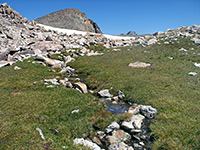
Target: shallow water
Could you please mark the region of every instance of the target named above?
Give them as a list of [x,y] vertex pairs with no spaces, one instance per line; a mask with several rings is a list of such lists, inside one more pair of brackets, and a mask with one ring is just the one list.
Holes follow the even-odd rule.
[[112,112],[114,114],[122,114],[126,111],[128,111],[128,107],[124,106],[111,104],[107,104],[107,108],[108,106],[107,110],[108,112]]

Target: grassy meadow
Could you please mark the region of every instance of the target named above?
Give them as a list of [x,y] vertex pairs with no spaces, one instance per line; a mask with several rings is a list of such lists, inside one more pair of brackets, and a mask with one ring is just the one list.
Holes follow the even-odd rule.
[[[151,148],[154,149],[182,149],[200,149],[200,72],[200,68],[193,66],[194,62],[200,62],[198,54],[200,51],[200,47],[194,44],[189,40],[185,39],[181,39],[173,44],[166,44],[154,45],[147,47],[134,46],[121,48],[120,52],[112,52],[112,50],[105,50],[103,56],[94,56],[88,57],[84,56],[77,57],[75,61],[68,64],[77,70],[79,78],[83,79],[91,90],[109,88],[112,94],[116,95],[117,90],[122,90],[126,96],[126,100],[134,103],[150,105],[157,108],[158,112],[151,127],[155,140]],[[77,137],[92,137],[94,133],[94,126],[102,130],[113,121],[120,121],[128,115],[114,115],[105,111],[105,105],[100,105],[97,98],[89,94],[82,94],[75,90],[66,88],[60,85],[53,88],[47,88],[43,80],[58,76],[63,79],[64,74],[59,74],[55,72],[49,67],[45,67],[40,64],[33,64],[27,61],[17,63],[11,66],[0,68],[0,149],[74,149],[87,149],[83,147],[73,145],[73,139]],[[147,68],[129,68],[128,64],[135,61],[152,63],[152,66]],[[41,128],[46,140],[42,140],[36,128]],[[197,76],[191,76],[187,74],[190,72],[197,72]],[[71,111],[79,108],[79,113],[72,114]],[[21,70],[13,70],[14,66],[18,66],[22,68]],[[180,47],[188,50],[187,52],[179,51]]]

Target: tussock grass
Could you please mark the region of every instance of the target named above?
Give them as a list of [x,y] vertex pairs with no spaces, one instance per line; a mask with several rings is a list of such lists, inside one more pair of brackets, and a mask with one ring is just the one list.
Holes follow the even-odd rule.
[[[74,62],[70,64],[72,67],[76,68],[79,74],[86,79],[86,83],[94,89],[98,87],[102,83],[106,84],[101,88],[112,88],[111,93],[114,94],[119,89],[123,91],[128,98],[126,99],[135,103],[151,105],[159,110],[155,120],[156,120],[151,126],[152,133],[155,135],[155,140],[152,146],[152,149],[200,149],[200,129],[199,131],[200,117],[200,68],[194,67],[193,62],[200,62],[198,54],[200,51],[200,47],[194,44],[189,39],[180,39],[173,44],[166,44],[154,45],[145,48],[141,47],[121,48],[123,51],[117,52],[106,51],[103,56],[84,57],[80,57]],[[146,68],[129,68],[128,64],[135,61],[151,63],[153,66]],[[188,73],[192,71],[199,74],[196,76],[189,76]],[[180,48],[184,48],[188,50],[187,52],[178,51]],[[174,57],[173,61],[167,57]]]

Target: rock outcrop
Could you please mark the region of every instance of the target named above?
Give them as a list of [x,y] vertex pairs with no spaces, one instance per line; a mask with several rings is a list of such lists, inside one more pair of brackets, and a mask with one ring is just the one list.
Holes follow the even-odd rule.
[[101,33],[101,31],[97,24],[91,20],[87,18],[85,14],[79,10],[78,9],[74,9],[70,8],[72,9],[66,9],[54,12],[41,17],[35,20],[38,23],[54,27],[59,28],[70,29],[82,31],[98,33]]

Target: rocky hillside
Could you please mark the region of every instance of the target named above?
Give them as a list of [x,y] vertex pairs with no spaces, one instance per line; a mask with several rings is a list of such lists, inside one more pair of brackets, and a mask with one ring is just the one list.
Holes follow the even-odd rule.
[[88,19],[84,13],[77,9],[65,9],[63,10],[62,10],[48,14],[35,20],[38,23],[54,27],[60,28],[77,30],[91,32],[97,33],[101,33],[101,31],[97,24],[90,19]]

